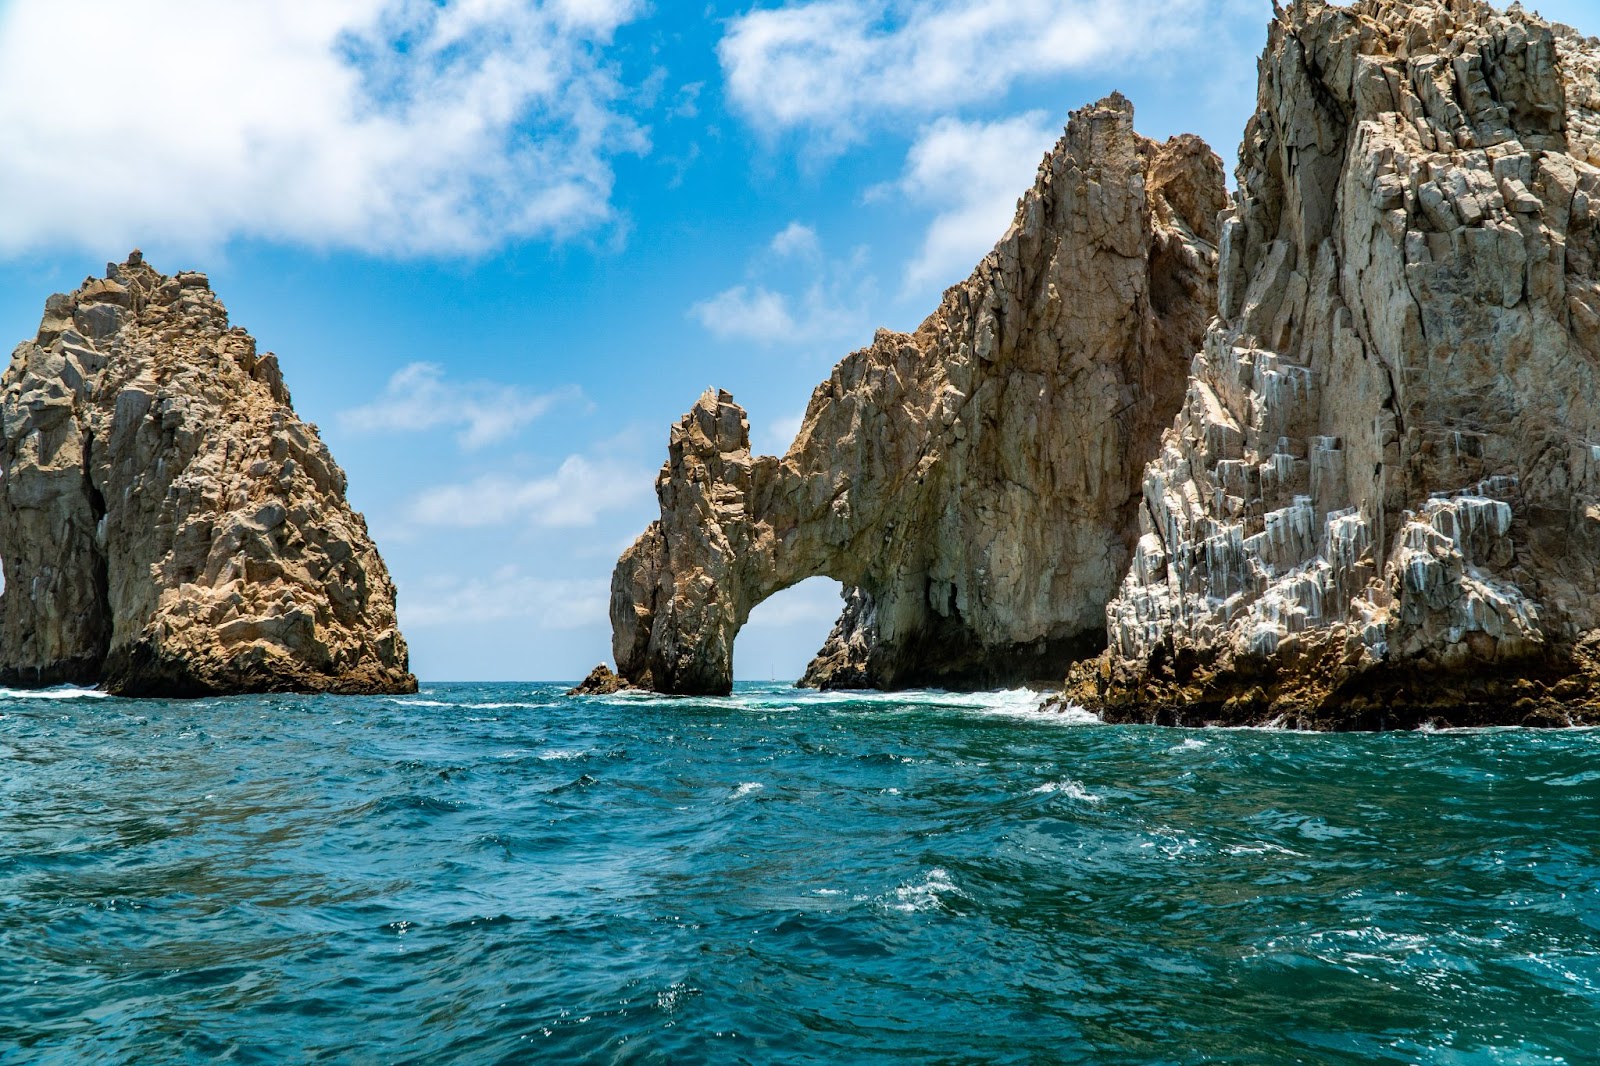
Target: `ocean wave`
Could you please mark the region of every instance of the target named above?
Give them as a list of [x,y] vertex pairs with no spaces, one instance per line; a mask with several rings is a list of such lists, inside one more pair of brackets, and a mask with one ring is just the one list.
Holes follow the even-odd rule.
[[[1012,690],[994,694],[1003,698],[991,706],[980,708],[981,712],[990,715],[1015,718],[1038,724],[1071,726],[1084,725],[1102,725],[1103,721],[1099,716],[1075,703],[1052,706],[1043,705],[1041,698],[1042,694],[1025,690]],[[1032,698],[1031,702],[1023,703],[1015,698],[1015,692],[1027,692]]]
[[762,783],[756,782],[745,782],[740,784],[734,789],[730,795],[729,799],[738,799],[762,791],[765,787]]
[[892,691],[860,690],[819,690],[764,686],[760,689],[740,691],[725,697],[684,698],[637,691],[620,692],[604,698],[635,705],[681,706],[688,702],[770,713],[792,713],[815,709],[846,711],[855,709],[918,713],[929,710],[964,711],[987,716],[1013,717],[1034,724],[1065,725],[1102,725],[1101,718],[1074,704],[1042,706],[1052,693],[1026,688],[968,692],[927,689]]
[[882,901],[886,909],[907,914],[949,909],[949,898],[967,898],[965,894],[943,867],[933,867],[917,882],[900,885]]
[[46,689],[30,690],[0,688],[0,699],[35,700],[108,699],[111,694],[97,689],[67,686]]
[[1029,790],[1030,794],[1047,794],[1062,793],[1069,798],[1089,803],[1101,803],[1101,797],[1090,792],[1081,784],[1069,778],[1058,781],[1047,782]]

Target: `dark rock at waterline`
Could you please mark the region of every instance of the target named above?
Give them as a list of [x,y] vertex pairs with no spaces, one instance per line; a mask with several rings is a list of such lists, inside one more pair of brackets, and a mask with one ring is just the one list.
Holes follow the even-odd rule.
[[632,688],[629,684],[611,670],[607,664],[601,663],[596,666],[580,684],[567,692],[569,696],[607,695]]

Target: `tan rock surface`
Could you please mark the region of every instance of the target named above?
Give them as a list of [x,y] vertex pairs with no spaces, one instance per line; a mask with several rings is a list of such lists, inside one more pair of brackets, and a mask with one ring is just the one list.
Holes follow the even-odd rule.
[[395,615],[393,585],[361,518],[345,502],[345,477],[312,427],[296,418],[274,355],[259,355],[248,333],[232,326],[203,274],[160,275],[136,254],[70,295],[51,296],[38,336],[17,348],[0,385],[0,547],[6,582],[0,601],[0,684],[96,683],[124,695],[185,696],[248,691],[402,692],[415,689]]
[[1074,658],[1097,650],[1104,638],[1104,605],[1129,565],[1140,472],[1182,399],[1185,370],[1214,307],[1215,217],[1225,198],[1220,160],[1198,140],[1184,136],[1160,145],[1136,136],[1128,101],[1117,95],[1077,113],[1020,203],[1012,227],[966,282],[948,290],[939,309],[911,335],[880,331],[871,346],[848,356],[814,393],[797,439],[783,458],[751,456],[745,415],[728,394],[709,390],[672,431],[668,461],[656,483],[662,516],[623,556],[614,574],[611,609],[617,670],[633,684],[668,692],[719,694],[731,686],[733,640],[756,603],[804,578],[827,574],[849,590],[846,615],[807,679],[814,684],[987,686],[1060,675]]
[[1600,603],[1600,43],[1516,8],[1504,14],[1478,2],[1361,1],[1343,9],[1312,0],[1279,13],[1261,64],[1258,112],[1244,135],[1236,202],[1222,223],[1219,318],[1195,359],[1183,408],[1146,473],[1135,563],[1108,612],[1109,654],[1073,672],[1068,694],[1114,717],[1188,722],[1280,720],[1333,727],[1399,725],[1440,717],[1448,721],[1568,720],[1594,714],[1594,648]]
[[568,696],[608,695],[629,689],[630,685],[611,670],[607,664],[601,663],[592,669],[582,682],[566,692]]

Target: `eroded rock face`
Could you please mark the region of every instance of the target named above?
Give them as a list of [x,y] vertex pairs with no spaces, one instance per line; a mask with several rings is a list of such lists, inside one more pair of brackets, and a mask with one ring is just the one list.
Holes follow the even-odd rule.
[[1068,694],[1115,717],[1193,722],[1277,719],[1331,727],[1411,724],[1438,715],[1461,724],[1592,713],[1595,633],[1600,617],[1600,161],[1600,45],[1515,8],[1505,15],[1472,0],[1431,3],[1363,0],[1344,9],[1306,1],[1279,13],[1261,64],[1258,113],[1245,132],[1236,201],[1222,223],[1219,317],[1195,360],[1182,410],[1146,473],[1134,564],[1108,613],[1109,653],[1073,673]]
[[806,679],[820,685],[973,687],[1047,678],[1104,641],[1104,608],[1130,560],[1140,473],[1182,400],[1185,371],[1215,305],[1215,218],[1225,198],[1220,160],[1192,136],[1157,145],[1134,134],[1132,106],[1118,95],[1073,115],[1065,136],[1044,162],[1001,243],[912,335],[880,331],[871,346],[848,356],[814,392],[797,439],[783,459],[751,455],[745,415],[728,394],[709,390],[672,431],[668,461],[656,483],[662,515],[618,561],[611,607],[617,668],[630,683],[671,693],[722,693],[731,686],[733,639],[756,603],[815,574],[837,578],[847,589],[846,614]]
[[203,274],[160,275],[137,253],[72,294],[51,296],[37,338],[18,347],[0,385],[0,546],[6,585],[0,600],[0,683],[14,685],[97,684],[124,695],[186,696],[253,691],[405,692],[415,689],[395,615],[394,588],[361,518],[345,502],[345,477],[312,427],[296,418],[274,355],[259,355],[248,333],[232,327]]

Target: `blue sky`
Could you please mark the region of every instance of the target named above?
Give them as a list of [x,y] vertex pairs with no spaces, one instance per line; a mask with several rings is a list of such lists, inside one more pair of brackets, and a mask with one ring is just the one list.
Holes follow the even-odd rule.
[[[47,294],[70,289],[137,245],[159,270],[204,269],[237,323],[279,355],[300,414],[321,427],[396,579],[415,671],[426,680],[575,679],[610,652],[605,593],[615,556],[656,513],[652,485],[671,423],[711,384],[729,389],[748,410],[756,449],[782,453],[816,382],[878,326],[912,329],[1003,232],[1015,201],[1072,110],[1119,88],[1133,100],[1145,135],[1199,132],[1233,165],[1271,0],[792,0],[786,4],[623,0],[231,0],[0,0],[0,335],[31,337]],[[737,643],[735,669],[740,678],[797,677],[837,612],[837,589],[815,581],[764,604]],[[1596,0],[1541,3],[1544,14],[1600,32]]]

